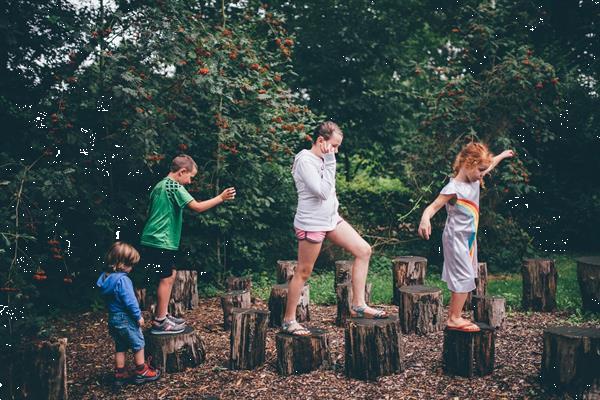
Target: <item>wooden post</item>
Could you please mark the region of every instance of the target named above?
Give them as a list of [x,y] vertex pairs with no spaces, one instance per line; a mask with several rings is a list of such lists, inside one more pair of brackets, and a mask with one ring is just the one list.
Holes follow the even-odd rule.
[[352,267],[355,260],[340,260],[335,262],[334,288],[334,290],[337,289],[337,286],[344,283],[351,282],[352,278]]
[[279,373],[284,376],[306,373],[318,369],[331,367],[332,363],[328,335],[324,330],[310,328],[311,334],[306,336],[293,335],[280,332],[276,334],[277,361],[277,365]]
[[346,376],[365,380],[375,380],[380,376],[389,375],[404,370],[400,323],[395,315],[385,319],[370,319],[348,318],[345,333],[345,370]]
[[592,396],[590,392],[594,391],[597,395],[600,388],[600,328],[583,328],[568,326],[548,327],[544,332],[543,339],[543,350],[541,368],[541,380],[545,386],[555,392],[568,393],[577,398],[581,397],[598,398]]
[[223,311],[223,328],[228,331],[231,327],[231,315],[233,308],[250,308],[251,304],[251,299],[250,292],[246,290],[238,290],[229,292],[221,296],[221,304]]
[[[269,326],[272,327],[280,327],[284,317],[287,302],[288,284],[278,284],[273,286],[270,294],[268,306],[270,311]],[[309,299],[310,299],[309,285],[305,285],[302,290],[299,302],[296,309],[296,320],[299,322],[303,322],[310,321]]]
[[202,363],[205,359],[205,351],[203,343],[200,336],[194,330],[191,326],[186,326],[184,332],[176,334],[162,335],[153,335],[149,330],[145,332],[145,350],[146,356],[152,356],[152,364],[162,371],[170,373],[184,371],[186,368],[195,367]]
[[194,308],[198,305],[198,294],[197,271],[185,270],[176,270],[176,277],[173,286],[169,303],[169,313],[175,316],[182,316],[186,310],[190,310]]
[[502,326],[506,315],[505,308],[505,299],[497,296],[486,296],[474,295],[472,298],[473,314],[475,322],[481,322],[487,324],[496,329],[500,329]]
[[227,291],[246,290],[251,292],[252,284],[252,276],[237,277],[231,276],[226,279],[226,287]]
[[[344,326],[346,321],[350,316],[350,311],[353,297],[352,282],[346,282],[337,285],[336,289],[337,311],[336,322],[336,326],[340,327]],[[370,301],[371,287],[372,287],[371,283],[367,283],[365,287],[365,302],[368,304]]]
[[600,313],[600,256],[594,257],[583,257],[577,259],[577,274],[582,300],[582,309]]
[[404,286],[399,289],[401,297],[400,298],[399,317],[403,334],[413,333],[424,335],[442,330],[444,325],[443,312],[443,302],[441,289],[419,285],[414,285],[410,286]]
[[399,290],[402,286],[411,285],[423,285],[426,273],[427,259],[422,257],[412,256],[406,256],[402,257],[397,257],[392,260],[393,295],[393,304],[398,305],[400,304],[400,294]]
[[487,293],[488,276],[487,267],[487,263],[481,261],[478,265],[477,277],[475,279],[475,283],[476,287],[473,291],[469,292],[467,299],[463,308],[464,312],[472,311],[472,296],[476,295],[481,296],[485,296]]
[[19,388],[19,398],[38,400],[36,399],[64,400],[68,400],[67,381],[67,367],[66,356],[67,338],[62,338],[51,341],[38,341],[28,346],[23,355],[22,365],[24,366],[21,377],[14,377],[19,380],[22,379],[22,383]]
[[232,324],[230,338],[230,360],[229,365],[232,370],[246,369],[253,369],[263,364],[265,360],[266,339],[269,315],[269,311],[244,308],[234,308],[232,311]]
[[556,310],[556,292],[558,275],[553,260],[547,259],[525,259],[522,267],[523,287],[522,306],[524,310],[543,311],[552,311]]
[[297,260],[278,260],[277,263],[276,280],[278,284],[284,284],[289,282],[292,278],[294,274],[295,270],[297,266]]
[[457,375],[466,377],[481,376],[487,375],[493,372],[495,359],[495,330],[491,327],[485,324],[477,323],[481,330],[478,332],[464,332],[445,328],[444,333],[443,356],[444,372],[449,375]]

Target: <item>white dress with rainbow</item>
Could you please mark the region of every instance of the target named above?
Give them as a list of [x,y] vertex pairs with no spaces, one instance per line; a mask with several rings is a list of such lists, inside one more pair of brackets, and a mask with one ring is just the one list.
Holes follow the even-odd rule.
[[450,291],[460,293],[470,292],[475,289],[475,279],[477,272],[477,233],[479,218],[479,208],[480,182],[462,182],[451,178],[449,183],[442,189],[441,194],[455,195],[456,199],[452,199],[446,204],[447,218],[442,238],[444,259],[442,276],[442,280],[446,282]]

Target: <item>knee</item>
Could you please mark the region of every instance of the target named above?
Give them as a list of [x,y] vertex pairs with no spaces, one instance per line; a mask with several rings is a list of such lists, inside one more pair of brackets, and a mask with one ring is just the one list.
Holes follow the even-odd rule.
[[364,259],[368,259],[371,257],[372,253],[372,249],[370,245],[368,243],[364,242],[359,248],[356,253],[354,257]]
[[306,282],[310,276],[312,271],[312,268],[301,267],[299,264],[294,273],[294,277],[296,277],[304,282]]

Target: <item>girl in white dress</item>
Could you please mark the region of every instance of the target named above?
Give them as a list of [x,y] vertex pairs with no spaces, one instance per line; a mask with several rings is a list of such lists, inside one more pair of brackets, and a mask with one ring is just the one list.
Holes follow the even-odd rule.
[[452,294],[449,306],[447,328],[469,332],[479,331],[479,326],[461,317],[461,312],[469,292],[475,289],[475,279],[478,265],[477,256],[477,231],[479,219],[479,203],[480,185],[484,176],[497,166],[502,159],[514,156],[513,150],[507,150],[494,157],[485,144],[473,142],[465,146],[457,156],[453,166],[455,175],[443,189],[435,201],[426,208],[422,216],[418,230],[419,235],[425,239],[429,239],[431,232],[430,220],[441,207],[445,205],[447,213],[447,217],[442,237],[444,261],[443,265],[442,280],[446,282]]

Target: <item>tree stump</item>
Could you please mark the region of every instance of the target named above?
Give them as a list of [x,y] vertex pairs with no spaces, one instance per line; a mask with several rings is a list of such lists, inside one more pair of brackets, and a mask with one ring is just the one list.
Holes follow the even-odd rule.
[[457,375],[466,377],[481,376],[487,375],[493,372],[495,359],[495,329],[483,323],[477,323],[481,330],[478,332],[464,332],[453,330],[446,328],[444,332],[443,355],[444,372],[449,375]]
[[386,319],[349,318],[346,323],[345,334],[345,372],[348,377],[366,380],[375,380],[380,376],[389,375],[404,370],[403,354],[401,338],[401,330],[398,318],[394,315]]
[[226,279],[226,287],[227,291],[231,291],[244,290],[251,291],[252,285],[252,276],[237,277],[231,276]]
[[276,334],[277,362],[278,370],[281,375],[286,376],[304,373],[323,368],[330,368],[333,363],[330,352],[329,339],[327,334],[324,330],[310,328],[311,335],[302,336],[293,335],[280,332]]
[[392,260],[393,295],[393,304],[398,305],[400,304],[400,294],[399,290],[402,286],[413,285],[423,285],[426,272],[427,262],[426,258],[414,256],[406,256],[402,257],[397,257]]
[[469,292],[467,299],[463,308],[464,312],[472,311],[472,296],[476,295],[481,296],[485,296],[487,293],[488,273],[487,270],[487,263],[481,261],[478,265],[477,277],[475,279],[475,283],[476,287],[473,291]]
[[221,304],[223,311],[223,328],[228,331],[231,327],[231,313],[234,308],[250,308],[251,304],[251,296],[249,290],[235,290],[227,293],[221,296]]
[[294,274],[295,270],[297,266],[297,260],[278,260],[277,265],[276,278],[277,284],[284,284],[289,282],[292,278]]
[[138,302],[139,306],[142,311],[153,311],[155,306],[156,300],[155,296],[150,295],[149,291],[145,288],[136,288],[134,290],[136,298]]
[[[284,317],[287,302],[288,284],[277,284],[272,287],[269,299],[268,307],[270,312],[269,325],[271,327],[280,327]],[[296,309],[296,320],[299,322],[303,322],[310,321],[309,300],[310,293],[309,290],[310,286],[307,284],[302,288],[300,299]]]
[[419,285],[413,285],[400,287],[400,296],[399,318],[403,334],[413,333],[424,335],[442,330],[444,325],[443,312],[443,302],[441,289]]
[[523,287],[522,306],[524,310],[543,311],[554,311],[556,308],[556,292],[558,275],[553,260],[547,259],[525,259],[522,267]]
[[600,328],[584,328],[565,326],[545,328],[543,337],[544,341],[541,368],[541,375],[542,383],[553,391],[569,393],[574,396],[581,396],[592,389],[596,391],[600,386]]
[[[17,381],[22,383],[18,387],[19,390],[17,398],[30,399],[35,399],[64,400],[68,399],[67,382],[67,367],[66,356],[67,338],[61,338],[56,340],[35,342],[27,346],[23,354],[22,365],[23,369],[19,375],[14,377]],[[6,386],[6,381],[2,383]]]
[[497,296],[486,296],[474,295],[472,299],[473,313],[474,320],[477,322],[481,322],[490,325],[493,329],[498,329],[502,327],[506,315],[505,308],[505,299]]
[[[183,270],[177,270],[176,275],[168,305],[168,311],[170,314],[178,317],[183,315],[185,311],[195,308],[198,304],[198,294],[197,271]],[[150,312],[154,313],[156,308],[156,303],[154,302],[150,308]],[[144,300],[147,303],[148,298]]]
[[229,365],[232,370],[248,369],[253,369],[263,364],[265,360],[266,339],[269,315],[269,311],[244,308],[234,308],[232,311],[232,322],[230,340],[230,360]]
[[352,260],[340,260],[335,262],[334,288],[335,291],[338,285],[344,283],[351,282],[352,278],[352,268],[354,261]]
[[[352,303],[353,297],[352,282],[346,282],[337,285],[336,289],[337,311],[336,322],[336,326],[341,327],[345,325],[347,318],[350,318],[350,311]],[[367,283],[365,287],[365,300],[367,304],[370,302],[371,289],[372,287],[371,283]]]
[[153,335],[149,330],[145,332],[145,350],[146,356],[152,356],[152,364],[163,371],[169,373],[179,372],[183,371],[187,368],[192,368],[197,366],[205,360],[205,351],[203,343],[199,334],[195,332],[191,326],[186,326],[184,332],[176,334],[162,335]]
[[577,275],[581,293],[583,309],[595,312],[600,312],[600,256],[594,257],[584,257],[577,259]]

